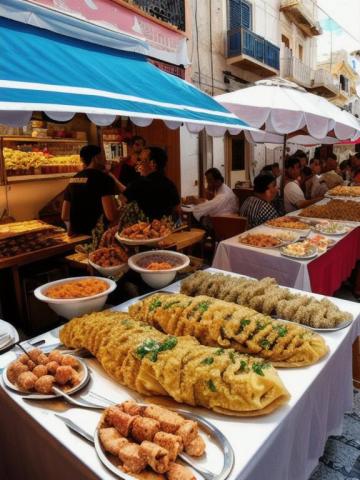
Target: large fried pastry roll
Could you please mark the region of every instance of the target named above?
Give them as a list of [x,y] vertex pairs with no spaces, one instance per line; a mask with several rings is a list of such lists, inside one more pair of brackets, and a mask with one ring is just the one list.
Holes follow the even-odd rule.
[[227,352],[231,359],[234,354],[233,350],[243,353],[256,355],[272,362],[277,367],[295,367],[309,365],[315,363],[327,353],[328,349],[323,339],[320,335],[294,323],[286,323],[258,313],[252,309],[204,296],[191,297],[180,294],[156,294],[156,293],[130,306],[129,312],[135,319],[145,321],[166,333],[177,335],[192,335],[205,345],[222,347],[234,349]]
[[178,338],[165,335],[149,325],[129,318],[127,314],[111,311],[95,313],[74,319],[65,325],[60,333],[61,341],[68,347],[83,347],[89,350],[99,361],[107,373],[121,383],[145,395],[169,395],[178,402],[201,406],[230,415],[252,416],[265,414],[272,411],[289,400],[289,395],[274,368],[260,359],[235,353],[231,355],[221,349],[200,345],[196,339],[188,336]]

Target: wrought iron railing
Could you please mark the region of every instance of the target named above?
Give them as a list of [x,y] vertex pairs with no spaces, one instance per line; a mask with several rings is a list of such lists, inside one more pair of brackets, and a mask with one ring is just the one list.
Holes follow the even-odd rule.
[[251,57],[258,61],[267,65],[279,71],[279,56],[280,50],[277,46],[266,40],[262,37],[245,28],[240,28],[228,31],[228,49],[227,53],[228,57],[238,56],[243,54]]
[[140,8],[150,15],[175,26],[181,30],[185,32],[185,4],[184,0],[132,0],[131,4],[132,3]]

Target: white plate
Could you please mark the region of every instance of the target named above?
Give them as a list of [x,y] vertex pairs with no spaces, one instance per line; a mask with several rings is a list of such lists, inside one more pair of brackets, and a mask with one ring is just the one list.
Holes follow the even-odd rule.
[[[60,395],[54,394],[44,394],[33,392],[22,391],[19,387],[10,382],[7,376],[7,372],[8,366],[3,371],[3,380],[6,387],[24,396],[25,398],[35,400],[41,400],[55,398]],[[76,357],[80,364],[80,368],[78,371],[82,376],[80,383],[72,388],[64,389],[64,392],[69,395],[73,394],[83,388],[88,382],[90,378],[90,374],[87,366],[85,362],[80,358]]]
[[302,237],[307,236],[310,232],[311,231],[310,228],[305,230],[286,227],[281,227],[270,225],[269,225],[266,223],[264,224],[270,228],[271,228],[290,231],[297,234]]
[[248,232],[246,232],[243,234],[239,236],[239,242],[243,245],[250,247],[258,248],[271,249],[277,248],[296,242],[300,239],[300,235],[294,235],[294,238],[290,240],[283,240],[279,238],[280,243],[278,245],[270,246],[260,246],[248,244],[241,241],[241,239],[249,235],[260,235],[277,236],[277,232],[273,234],[265,231],[264,232],[260,231],[257,231],[252,234]]
[[12,344],[15,343],[19,341],[19,337],[16,329],[9,323],[5,321],[0,319],[0,333],[4,333],[7,335],[4,337],[0,338],[0,351],[6,348]]
[[[343,235],[349,232],[350,230],[350,228],[346,226],[343,226],[341,231],[340,229],[335,232],[329,232],[323,231],[320,227],[322,226],[320,222],[319,224],[315,225],[314,229],[315,231],[324,235],[328,235],[332,236],[332,235],[336,236]],[[335,223],[337,223],[336,221]]]
[[283,251],[284,247],[283,246],[280,250],[281,255],[291,258],[301,260],[305,260],[314,258],[318,255],[318,251],[315,246],[314,249],[313,253],[301,256],[288,253]]
[[[211,467],[207,463],[207,459],[219,458],[221,454],[223,458],[222,467],[220,473],[215,470],[213,480],[225,480],[230,474],[234,464],[235,457],[234,452],[230,443],[220,430],[211,423],[198,415],[179,409],[171,409],[185,418],[198,422],[201,434],[203,433],[202,437],[206,444],[206,452],[204,456],[200,458],[185,456],[190,459],[194,465],[198,465],[201,468],[211,470]],[[124,480],[133,480],[141,477],[141,473],[137,475],[126,474],[118,467],[119,463],[119,459],[115,456],[105,451],[102,446],[99,436],[99,429],[102,423],[99,423],[94,436],[94,441],[96,453],[103,464],[113,473]],[[192,468],[184,463],[182,463],[190,469]],[[196,478],[200,478],[197,473]],[[221,462],[217,461],[217,465]]]
[[155,245],[166,238],[171,234],[171,232],[161,237],[156,238],[152,239],[146,239],[148,240],[142,239],[137,240],[126,238],[128,237],[123,237],[117,232],[115,235],[116,240],[121,243],[127,245],[131,246],[150,245]]

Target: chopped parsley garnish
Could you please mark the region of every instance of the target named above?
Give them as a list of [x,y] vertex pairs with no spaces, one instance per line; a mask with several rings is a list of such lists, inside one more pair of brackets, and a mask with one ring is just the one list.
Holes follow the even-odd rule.
[[264,376],[264,374],[263,370],[270,367],[270,364],[268,363],[253,363],[252,368],[253,371],[257,374],[261,376]]
[[198,304],[196,309],[200,311],[202,313],[206,312],[209,306],[209,302],[202,302]]
[[240,321],[240,325],[237,331],[237,334],[241,333],[244,329],[245,327],[251,323],[251,321],[247,319],[243,319]]
[[248,363],[246,361],[242,360],[240,362],[240,366],[238,371],[235,373],[242,373],[248,371]]
[[260,343],[260,346],[264,349],[269,350],[271,346],[271,344],[267,339],[263,339]]
[[213,364],[214,360],[214,358],[212,357],[207,357],[203,359],[200,363],[200,364],[205,365],[209,365]]
[[151,311],[152,311],[161,306],[162,304],[163,303],[159,300],[155,300],[150,304],[149,309]]
[[174,305],[180,303],[180,301],[174,301],[167,303],[163,305],[163,307],[164,309],[168,309],[172,307]]
[[215,353],[216,356],[222,355],[224,353],[224,349],[222,348],[220,348],[216,350]]
[[212,392],[216,392],[217,390],[215,385],[213,381],[211,379],[209,380],[208,380],[207,384],[209,388]]
[[260,331],[266,327],[266,324],[262,323],[261,321],[257,320],[256,323],[256,331]]
[[287,328],[285,326],[279,325],[280,326],[276,326],[275,329],[276,329],[279,336],[280,337],[284,337],[288,332]]
[[159,353],[166,350],[171,350],[176,346],[177,342],[177,337],[168,337],[164,342],[160,343],[152,339],[146,339],[142,344],[138,346],[136,350],[136,354],[142,359],[148,354],[151,361],[156,362]]
[[233,364],[235,363],[235,352],[231,351],[229,351],[228,354],[230,359]]

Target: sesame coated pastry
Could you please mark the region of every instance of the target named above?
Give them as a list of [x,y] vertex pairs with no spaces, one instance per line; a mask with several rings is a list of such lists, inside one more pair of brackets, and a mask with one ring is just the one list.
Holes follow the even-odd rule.
[[[174,337],[166,335],[145,323],[130,319],[129,315],[121,312],[105,311],[83,316],[72,320],[63,327],[60,333],[60,339],[66,346],[76,348],[86,348],[98,359],[105,371],[120,383],[144,395],[170,396],[177,402],[201,406],[229,415],[248,416],[263,415],[271,412],[288,401],[289,395],[272,365],[258,358],[236,353],[231,357],[222,349],[200,345],[196,339],[190,336]],[[183,438],[191,434],[191,424],[176,432]]]
[[130,306],[129,313],[133,318],[144,321],[166,333],[176,335],[191,335],[195,337],[204,345],[229,349],[227,353],[232,360],[236,352],[255,355],[272,362],[274,366],[283,367],[301,367],[315,363],[326,354],[328,350],[322,337],[318,334],[299,325],[279,321],[259,313],[252,309],[206,296],[191,297],[181,294],[166,294],[156,293]]
[[309,326],[315,328],[333,328],[344,322],[352,319],[352,315],[339,309],[336,305],[326,298],[319,300],[310,295],[298,294],[278,285],[275,279],[267,277],[260,280],[221,274],[214,274],[203,271],[198,271],[181,282],[181,293],[192,296],[201,295],[207,295],[211,297],[251,308],[266,315],[274,315],[275,317]]

